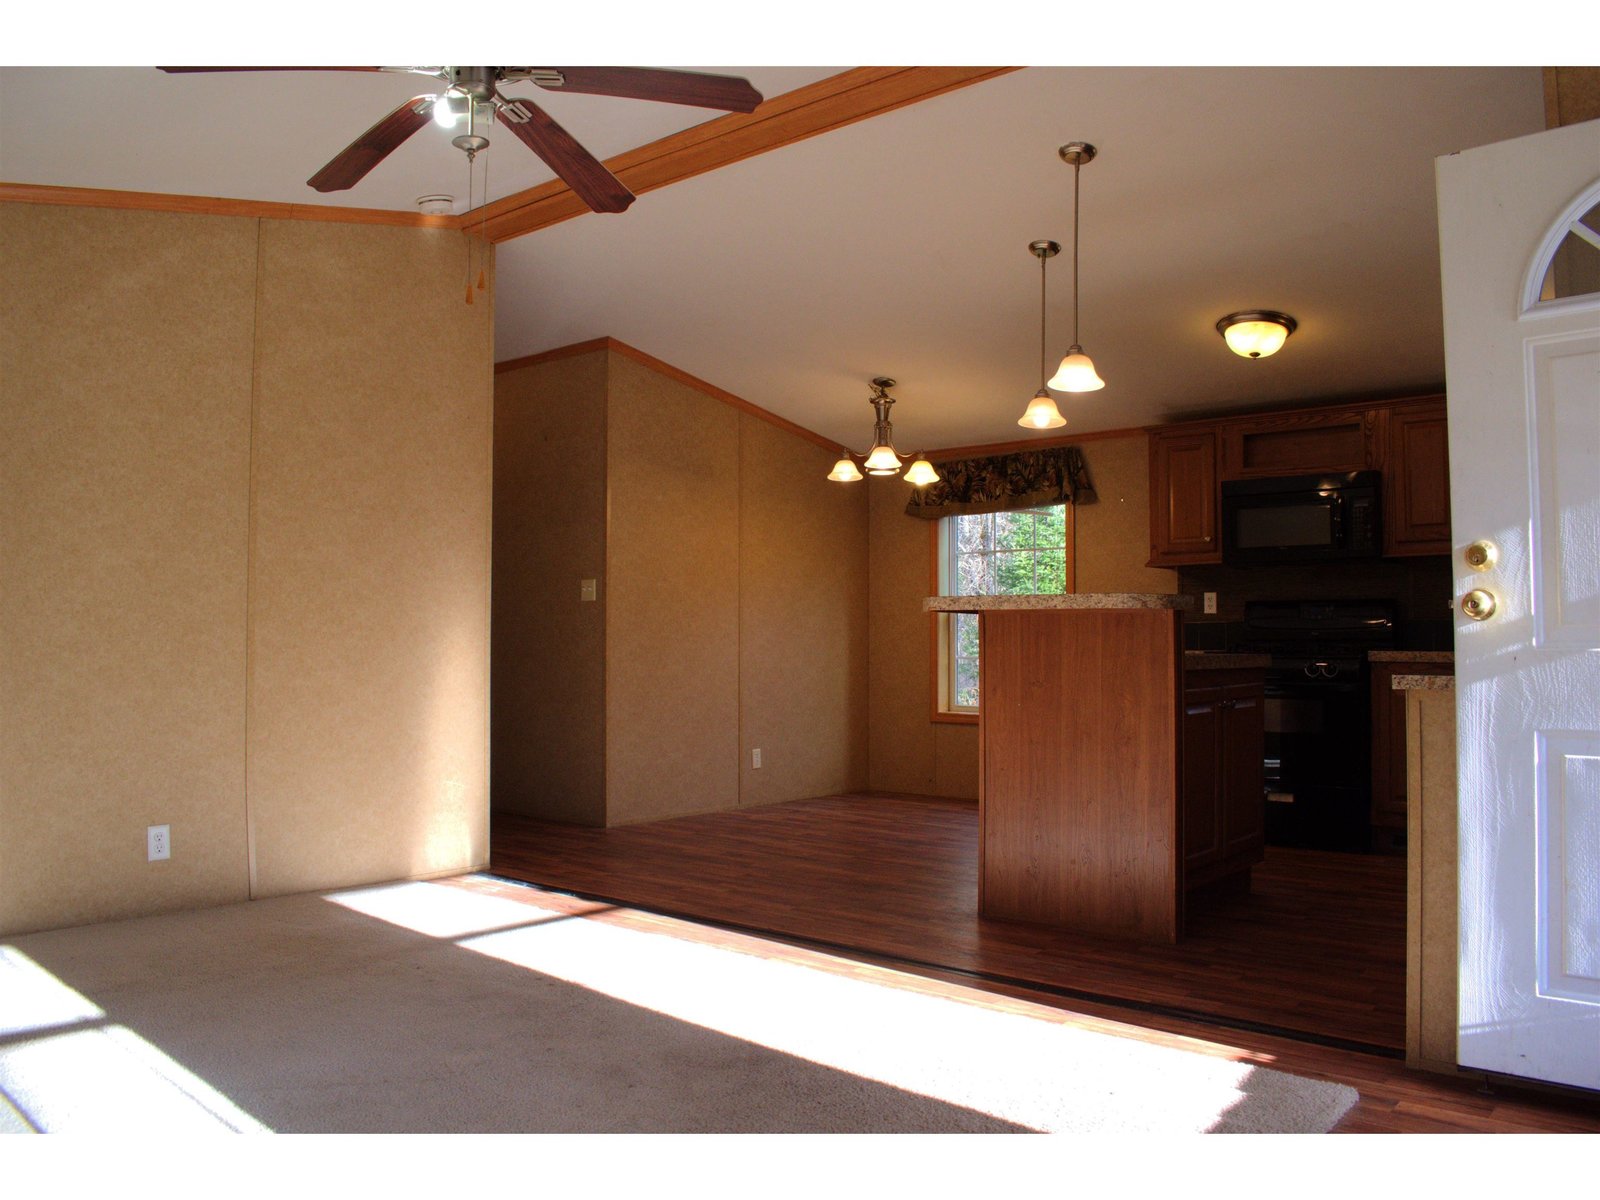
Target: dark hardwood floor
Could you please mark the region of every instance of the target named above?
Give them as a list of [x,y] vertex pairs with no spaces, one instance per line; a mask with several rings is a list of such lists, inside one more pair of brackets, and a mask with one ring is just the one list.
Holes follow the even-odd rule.
[[1116,1007],[1394,1056],[1404,1049],[1405,865],[1403,858],[1270,848],[1247,893],[1190,897],[1186,938],[1177,945],[1147,945],[1075,935],[1051,928],[981,919],[977,914],[977,808],[972,802],[886,796],[844,795],[604,830],[558,825],[499,812],[493,817],[491,871],[507,878],[841,952],[864,953],[904,968],[926,970]]

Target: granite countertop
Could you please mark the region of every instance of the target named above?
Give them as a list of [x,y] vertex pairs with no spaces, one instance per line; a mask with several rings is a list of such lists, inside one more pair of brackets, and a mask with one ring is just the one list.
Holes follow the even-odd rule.
[[1194,607],[1194,597],[1185,595],[1109,593],[1074,593],[1070,594],[1009,596],[942,596],[925,598],[922,610],[929,612],[968,612],[1081,609],[1190,609]]
[[1392,677],[1391,684],[1392,690],[1404,691],[1415,690],[1455,690],[1455,676],[1448,674],[1414,675],[1398,674]]
[[1184,656],[1185,669],[1197,670],[1210,669],[1236,669],[1265,668],[1271,665],[1271,655],[1259,653],[1233,653],[1186,650]]
[[1454,658],[1452,651],[1392,650],[1376,650],[1368,652],[1368,661],[1373,662],[1404,662],[1453,664]]

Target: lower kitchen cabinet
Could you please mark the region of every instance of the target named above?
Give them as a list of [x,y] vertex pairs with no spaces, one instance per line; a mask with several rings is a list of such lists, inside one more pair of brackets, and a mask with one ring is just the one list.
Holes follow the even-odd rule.
[[1188,670],[1184,681],[1182,735],[1182,790],[1184,887],[1190,889],[1231,877],[1235,883],[1247,886],[1251,867],[1262,859],[1264,844],[1263,754],[1264,750],[1264,672],[1258,669]]

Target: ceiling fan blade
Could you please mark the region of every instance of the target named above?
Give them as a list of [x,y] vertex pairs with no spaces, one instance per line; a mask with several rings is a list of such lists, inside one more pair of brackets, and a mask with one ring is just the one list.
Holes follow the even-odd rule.
[[[546,113],[526,99],[502,97],[503,105],[497,112],[498,119],[538,156],[595,212],[623,212],[636,198],[613,174]],[[517,115],[525,115],[525,120],[516,120]]]
[[169,73],[255,72],[265,71],[335,71],[380,72],[386,68],[372,66],[163,66],[156,69]]
[[308,185],[321,192],[347,190],[359,181],[389,154],[428,122],[431,106],[421,103],[435,99],[431,94],[412,98],[378,122],[327,164],[308,181]]
[[650,100],[746,113],[753,111],[764,98],[745,78],[665,69],[624,67],[559,67],[554,69],[565,78],[561,85],[543,82],[536,76],[532,81],[548,90]]

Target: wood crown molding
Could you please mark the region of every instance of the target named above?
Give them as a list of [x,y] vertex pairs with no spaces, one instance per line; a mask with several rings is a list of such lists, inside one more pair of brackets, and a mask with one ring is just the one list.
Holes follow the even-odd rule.
[[[1021,69],[1017,67],[858,67],[765,101],[750,114],[728,114],[606,160],[605,166],[636,195],[960,88]],[[488,239],[496,244],[590,212],[566,184],[556,180],[476,209],[462,218],[476,224],[482,221]]]
[[[1021,69],[1017,67],[859,67],[766,100],[751,114],[728,114],[609,159],[606,164],[636,195],[978,82]],[[504,241],[591,211],[563,182],[556,180],[460,215],[430,215],[402,211],[0,182],[0,202],[9,202],[259,218],[456,229],[480,226],[491,242]]]
[[188,214],[429,228],[461,229],[463,218],[452,215],[441,216],[388,210],[231,199],[225,198],[0,182],[0,202],[167,212]]
[[831,454],[843,454],[845,449],[835,442],[625,343],[610,337],[602,337],[536,354],[496,363],[494,369],[496,375],[584,354],[603,351],[613,352],[637,362],[653,371],[746,413],[768,422],[781,429],[825,449]]

